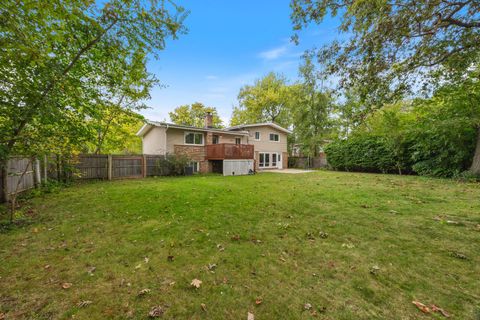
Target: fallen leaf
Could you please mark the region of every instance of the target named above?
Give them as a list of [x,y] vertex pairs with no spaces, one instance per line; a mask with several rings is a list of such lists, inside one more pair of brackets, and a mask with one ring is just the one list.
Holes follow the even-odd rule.
[[173,255],[169,255],[167,258],[167,261],[172,262],[174,261],[174,256]]
[[254,320],[254,314],[249,312],[247,314],[247,320]]
[[138,296],[143,296],[151,292],[151,290],[147,288],[143,289],[138,293]]
[[231,237],[231,240],[234,241],[239,241],[240,239],[240,235],[235,235]]
[[443,309],[437,306],[432,304],[431,307],[430,305],[432,311],[435,312],[440,312],[443,316],[448,318],[449,316],[450,318],[450,314]]
[[164,313],[164,310],[162,306],[155,306],[154,308],[153,306],[148,314],[149,317],[153,318],[157,317],[161,317]]
[[454,251],[455,252],[451,252],[451,255],[456,258],[459,259],[463,260],[467,260],[468,259],[467,256],[462,253]]
[[202,283],[202,281],[198,279],[193,279],[191,283],[191,287],[192,286],[196,288],[200,288],[200,287]]
[[140,269],[141,268],[141,264],[137,264],[139,265],[135,266],[135,269]]
[[88,274],[92,276],[94,275],[92,274],[96,271],[96,267],[92,266],[94,267],[89,268],[87,271]]
[[147,257],[144,258],[145,263],[148,263],[149,262],[149,258]]
[[215,264],[208,264],[207,269],[210,271],[212,271],[216,269],[217,265]]
[[313,306],[309,303],[305,303],[304,305],[304,309],[306,310],[310,310],[312,307]]
[[206,304],[202,303],[201,304],[201,308],[205,313],[207,311]]
[[262,298],[257,298],[255,302],[256,305],[258,305],[262,304],[263,301]]
[[48,269],[52,266],[49,265],[46,265],[45,264],[44,269]]
[[7,316],[3,313],[0,313],[0,320],[4,320],[6,317]]
[[380,272],[380,267],[379,267],[376,265],[372,266],[370,269],[370,273],[374,275],[378,274],[379,270]]
[[424,313],[430,313],[431,311],[427,306],[422,303],[418,301],[412,301],[412,303],[416,306],[417,306],[418,309]]
[[86,301],[82,301],[77,304],[77,307],[82,308],[87,306],[93,303],[93,302],[89,300],[84,300]]
[[63,289],[69,289],[72,285],[72,283],[63,283],[62,286]]

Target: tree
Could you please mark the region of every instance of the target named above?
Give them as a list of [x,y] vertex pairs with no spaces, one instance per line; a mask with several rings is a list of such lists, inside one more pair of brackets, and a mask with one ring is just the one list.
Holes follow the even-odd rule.
[[183,105],[176,108],[171,112],[169,112],[169,116],[172,122],[177,124],[198,127],[204,127],[204,118],[207,113],[212,113],[212,126],[215,128],[222,128],[222,122],[215,107],[207,107],[203,104],[199,102],[196,102],[190,105]]
[[326,91],[322,92],[321,79],[316,70],[312,58],[312,52],[306,52],[303,57],[304,62],[300,67],[299,71],[301,79],[300,83],[296,86],[297,98],[293,111],[294,117],[293,121],[295,138],[296,142],[300,142],[303,152],[311,156],[317,156],[320,144],[323,144],[331,128],[332,122],[329,117],[333,107],[333,103],[332,94]]
[[292,105],[293,97],[292,92],[287,84],[287,79],[282,75],[271,72],[261,79],[256,80],[253,86],[247,85],[241,88],[238,97],[239,105],[234,108],[231,121],[231,125],[235,125],[260,122],[274,122],[285,127],[290,126],[292,121],[290,111]]
[[[115,63],[131,63],[140,54],[153,53],[155,57],[165,46],[165,40],[171,37],[175,38],[185,31],[182,23],[186,13],[172,2],[131,0],[112,0],[99,3],[81,0],[40,2],[31,0],[21,1],[6,0],[0,6],[0,42],[1,46],[0,67],[0,167],[5,173],[6,161],[13,153],[28,155],[48,151],[43,143],[49,139],[82,140],[90,131],[87,120],[97,116],[97,101],[109,93],[104,91],[106,81],[110,78],[112,87],[123,82],[109,66]],[[65,133],[66,137],[55,136],[60,132]]]
[[[460,1],[438,0],[434,1],[398,0],[368,1],[332,0],[293,0],[291,4],[292,10],[291,16],[295,30],[300,30],[311,23],[320,24],[328,14],[335,16],[340,15],[341,24],[338,31],[345,33],[348,39],[342,42],[336,41],[320,49],[317,53],[318,60],[325,65],[325,72],[340,79],[339,83],[341,88],[357,87],[363,102],[372,108],[377,108],[386,102],[396,101],[406,93],[430,92],[445,81],[461,81],[473,66],[477,66],[479,61],[480,35],[480,2],[471,0]],[[477,124],[478,142],[474,159],[480,159],[480,124]],[[480,161],[473,161],[471,169],[474,173],[480,174]],[[297,42],[299,36],[293,36]]]

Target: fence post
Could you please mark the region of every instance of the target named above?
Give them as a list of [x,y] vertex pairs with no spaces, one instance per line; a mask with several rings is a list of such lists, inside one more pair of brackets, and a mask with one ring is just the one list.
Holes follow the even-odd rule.
[[41,161],[37,158],[35,158],[34,163],[32,163],[33,171],[34,171],[34,175],[35,187],[37,188],[40,186],[41,182],[40,162]]
[[143,175],[144,178],[147,177],[147,157],[144,153],[142,156],[143,161],[142,165]]
[[48,175],[48,162],[47,158],[48,159],[47,155],[44,155],[44,170],[43,175],[44,173],[44,179],[43,183],[45,184],[47,183]]
[[112,159],[112,155],[110,153],[108,156],[108,180],[112,180],[112,163],[113,163]]

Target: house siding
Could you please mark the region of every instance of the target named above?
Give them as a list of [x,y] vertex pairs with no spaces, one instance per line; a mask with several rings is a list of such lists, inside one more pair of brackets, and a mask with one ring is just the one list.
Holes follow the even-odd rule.
[[163,127],[153,127],[150,131],[143,136],[142,141],[142,148],[143,154],[148,154],[153,155],[164,154],[168,152],[166,144],[167,137],[166,134],[166,129]]

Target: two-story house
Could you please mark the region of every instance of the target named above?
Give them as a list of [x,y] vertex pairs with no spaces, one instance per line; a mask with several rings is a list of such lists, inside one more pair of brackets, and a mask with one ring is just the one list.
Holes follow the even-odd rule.
[[248,162],[257,170],[287,168],[288,159],[287,146],[287,135],[290,131],[274,123],[261,123],[235,126],[223,129],[212,128],[212,115],[208,113],[205,117],[205,124],[204,128],[179,125],[170,123],[149,121],[143,125],[137,134],[142,138],[143,153],[152,155],[165,154],[179,154],[186,155],[191,161],[195,172],[223,172],[225,160],[231,161],[235,160]]

